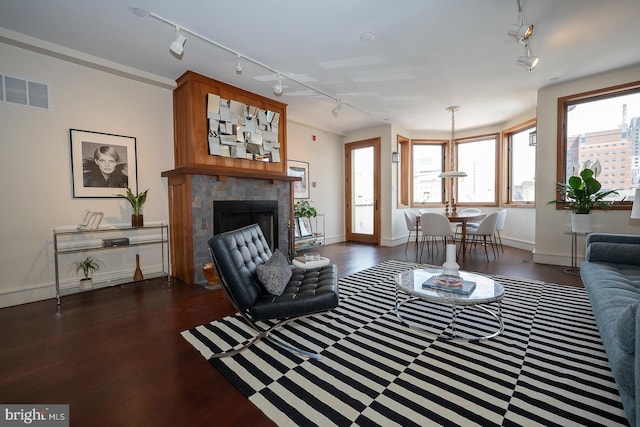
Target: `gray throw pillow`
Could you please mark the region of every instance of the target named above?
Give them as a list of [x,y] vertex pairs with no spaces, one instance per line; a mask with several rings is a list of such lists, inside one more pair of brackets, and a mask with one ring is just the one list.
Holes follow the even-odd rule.
[[635,329],[636,321],[636,314],[639,303],[636,302],[628,305],[622,312],[617,321],[617,331],[622,351],[632,354],[635,352],[635,337],[636,333]]
[[276,249],[270,258],[265,263],[258,265],[256,270],[258,278],[268,292],[273,295],[278,296],[282,294],[292,275],[291,269],[284,255],[277,249]]

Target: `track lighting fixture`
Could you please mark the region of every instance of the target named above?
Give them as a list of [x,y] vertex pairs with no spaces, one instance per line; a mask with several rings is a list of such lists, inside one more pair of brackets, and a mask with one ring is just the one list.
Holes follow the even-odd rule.
[[170,50],[179,56],[182,55],[184,49],[184,45],[186,41],[186,37],[180,33],[181,29],[179,26],[176,26],[176,30],[177,36],[175,40],[170,44]]
[[[178,56],[182,55],[186,38],[182,33],[187,33],[196,38],[207,43],[230,53],[236,56],[236,73],[241,75],[242,71],[241,60],[254,64],[277,75],[277,82],[273,87],[274,94],[278,96],[283,93],[283,80],[287,79],[320,95],[324,96],[333,100],[337,100],[336,96],[314,87],[303,81],[292,76],[281,73],[272,67],[258,60],[242,55],[235,50],[208,38],[203,35],[175,23],[152,12],[147,12],[141,9],[132,8],[132,12],[140,17],[149,17],[175,28],[177,36],[176,40],[171,43],[170,48],[173,53]],[[351,108],[357,110],[366,115],[369,115],[369,113],[351,104],[344,103],[340,100],[333,115],[338,115],[342,104],[348,105]]]
[[531,55],[530,49],[528,43],[525,43],[524,50],[524,56],[520,56],[517,61],[518,65],[520,65],[526,68],[530,71],[534,69],[539,61],[539,57]]
[[242,72],[242,68],[240,59],[241,59],[240,55],[238,53],[237,55],[236,63],[236,67],[235,69],[237,74],[241,74]]
[[282,77],[280,73],[277,73],[277,81],[273,88],[273,91],[275,95],[281,95],[283,92],[283,82]]
[[337,118],[340,115],[342,107],[342,100],[340,99],[336,99],[336,105],[332,110],[332,115]]
[[518,42],[523,43],[532,36],[533,32],[534,26],[530,24],[525,24],[525,20],[521,5],[520,0],[517,0],[518,14],[518,24],[512,25],[508,32],[509,35],[517,39]]

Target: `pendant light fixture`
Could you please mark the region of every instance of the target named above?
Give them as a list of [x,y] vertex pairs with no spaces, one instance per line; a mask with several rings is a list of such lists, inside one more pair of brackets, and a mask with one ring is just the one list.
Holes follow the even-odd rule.
[[[459,110],[460,106],[450,106],[445,109],[451,112],[451,121],[452,125],[451,130],[451,138],[449,143],[450,153],[449,157],[450,161],[449,170],[443,172],[439,174],[439,178],[451,178],[451,185],[450,189],[451,199],[450,201],[453,214],[456,214],[456,183],[454,182],[457,178],[466,177],[467,175],[465,172],[456,170],[455,165],[454,156],[455,148],[454,150],[455,138],[455,112]],[[445,200],[445,214],[448,214],[449,206],[449,201]]]
[[461,108],[458,106],[450,106],[445,109],[451,112],[451,121],[452,125],[451,130],[451,138],[449,143],[450,153],[449,157],[450,161],[450,165],[449,170],[442,172],[438,177],[445,178],[452,178],[465,177],[468,175],[462,171],[457,171],[455,168],[454,155],[455,133],[455,112]]

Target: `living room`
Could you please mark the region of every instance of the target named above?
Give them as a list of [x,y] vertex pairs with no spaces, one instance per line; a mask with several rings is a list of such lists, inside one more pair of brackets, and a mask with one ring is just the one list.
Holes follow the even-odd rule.
[[[123,199],[73,197],[69,130],[77,129],[136,137],[138,189],[150,189],[144,211],[146,223],[169,222],[169,192],[167,180],[160,174],[174,168],[174,131],[173,92],[176,80],[186,69],[174,74],[173,78],[162,77],[67,48],[43,39],[0,28],[0,55],[3,59],[0,74],[46,83],[49,87],[50,109],[41,110],[0,103],[0,127],[4,131],[0,189],[7,200],[2,228],[3,241],[8,242],[0,258],[0,308],[55,298],[52,230],[59,226],[73,226],[81,222],[85,210],[103,212],[103,224],[123,224],[129,222],[130,208]],[[545,203],[555,198],[558,107],[558,98],[637,81],[640,74],[640,57],[630,65],[613,68],[569,81],[550,82],[537,89],[535,105],[503,121],[459,129],[458,137],[500,132],[531,119],[537,119],[536,200],[541,201],[531,208],[509,208],[509,219],[502,234],[506,245],[532,252],[535,263],[569,266],[571,262],[571,239],[566,233],[570,214]],[[326,244],[345,241],[344,182],[344,143],[380,137],[382,149],[381,246],[392,247],[404,245],[407,235],[402,209],[396,203],[397,176],[391,158],[398,135],[413,138],[449,138],[446,105],[437,105],[445,122],[444,129],[415,130],[392,122],[350,132],[339,132],[296,118],[287,121],[287,158],[308,162],[311,182],[310,198],[326,219]],[[627,211],[595,212],[595,222],[600,230],[613,233],[638,234],[638,223],[630,220]],[[105,259],[120,272],[134,271],[134,258],[114,255]],[[61,268],[62,281],[68,286],[79,278],[65,264]],[[143,249],[140,256],[148,268],[157,269],[153,254]],[[160,41],[167,61],[176,61]],[[109,278],[106,270],[101,277]],[[585,255],[581,246],[579,256]]]
[[[104,198],[73,198],[71,155],[69,151],[69,129],[76,129],[135,137],[137,145],[138,182],[139,190],[150,189],[144,210],[147,222],[168,222],[168,183],[160,174],[173,168],[173,112],[171,96],[176,81],[130,68],[2,28],[2,57],[6,58],[4,74],[47,83],[51,92],[51,110],[19,108],[7,103],[0,104],[3,129],[7,129],[6,152],[12,155],[3,156],[3,194],[15,202],[5,208],[7,218],[19,219],[3,223],[3,237],[12,244],[0,261],[3,265],[0,283],[1,307],[54,297],[51,229],[80,223],[85,210],[104,212],[103,224],[127,223],[130,211],[124,200]],[[381,246],[393,246],[403,243],[407,234],[402,208],[396,203],[397,179],[395,165],[390,161],[398,135],[413,138],[449,138],[447,113],[444,106],[437,106],[437,119],[445,129],[428,131],[413,130],[391,123],[346,133],[318,127],[294,117],[287,124],[288,158],[308,162],[311,182],[310,198],[326,219],[326,243],[340,242],[345,239],[344,184],[342,172],[344,143],[372,138],[381,138],[381,156]],[[562,96],[585,92],[635,81],[639,68],[635,65],[609,71],[563,83],[551,82],[538,90],[536,104],[501,123],[465,129],[464,122],[472,119],[476,112],[467,112],[465,105],[459,113],[457,135],[462,138],[474,135],[500,132],[528,120],[537,119],[536,200],[555,200],[556,165],[557,99]],[[569,220],[568,211],[558,211],[545,203],[537,203],[534,207],[509,209],[509,218],[501,235],[508,245],[534,252],[534,262],[561,265],[571,265],[571,238],[565,234]],[[628,220],[628,211],[594,212],[599,231],[634,233],[638,227]],[[61,268],[62,281],[69,284],[77,278],[71,270]],[[134,259],[122,260],[116,257],[123,272],[132,267]],[[39,171],[46,171],[46,188],[44,192]],[[181,66],[167,53],[166,61],[176,68]],[[141,261],[157,263],[143,252]],[[26,164],[13,159],[29,159]]]

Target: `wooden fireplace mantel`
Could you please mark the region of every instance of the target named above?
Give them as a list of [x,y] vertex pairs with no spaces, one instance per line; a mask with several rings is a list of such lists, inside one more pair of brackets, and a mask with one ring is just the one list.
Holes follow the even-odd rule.
[[278,173],[272,173],[264,171],[257,171],[249,169],[231,168],[220,168],[208,166],[185,166],[162,172],[160,176],[170,178],[183,175],[200,175],[215,176],[221,181],[225,181],[227,177],[233,177],[248,178],[270,180],[274,183],[281,181],[301,181],[300,177],[289,176]]

